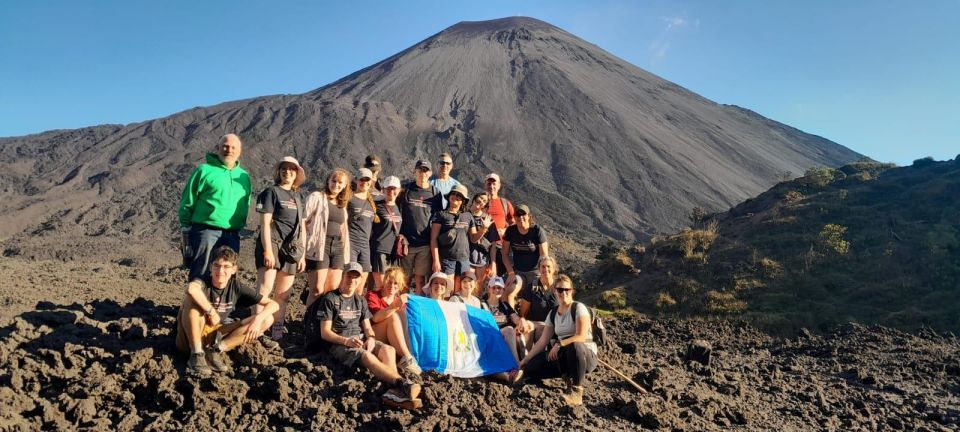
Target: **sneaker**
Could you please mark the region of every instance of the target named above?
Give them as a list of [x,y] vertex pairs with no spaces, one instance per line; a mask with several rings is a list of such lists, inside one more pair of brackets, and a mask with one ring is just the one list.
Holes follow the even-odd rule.
[[408,398],[412,400],[418,400],[418,397],[421,391],[421,385],[417,383],[413,382],[409,380],[404,380],[401,388]]
[[512,385],[516,385],[521,382],[523,377],[524,373],[522,369],[514,369],[509,372],[507,382]]
[[280,346],[279,342],[265,335],[261,335],[259,339],[260,344],[265,348],[269,350],[279,350]]
[[407,410],[415,410],[422,407],[422,401],[419,399],[412,399],[399,393],[402,391],[398,389],[390,389],[382,395],[382,400],[386,405]]
[[215,372],[222,373],[230,372],[231,368],[228,362],[226,361],[224,353],[213,349],[209,349],[205,351],[205,359],[210,369],[211,369]]
[[187,365],[187,373],[191,376],[203,378],[210,377],[212,374],[212,370],[207,364],[204,353],[195,353],[190,356]]
[[398,364],[397,363],[398,368],[410,374],[415,375],[419,375],[422,373],[422,369],[419,366],[416,360],[413,356],[408,355],[401,358]]

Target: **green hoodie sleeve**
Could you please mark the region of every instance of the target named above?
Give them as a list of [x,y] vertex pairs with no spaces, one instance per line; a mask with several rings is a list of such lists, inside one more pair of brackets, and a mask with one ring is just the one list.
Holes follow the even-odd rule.
[[191,220],[198,194],[199,180],[201,176],[201,167],[197,167],[191,175],[186,184],[183,191],[178,212],[179,224],[183,230],[188,229],[191,225]]

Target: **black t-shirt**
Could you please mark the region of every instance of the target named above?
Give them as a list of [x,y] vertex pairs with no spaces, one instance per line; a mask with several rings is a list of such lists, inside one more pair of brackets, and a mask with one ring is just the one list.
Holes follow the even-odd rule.
[[249,287],[240,284],[235,276],[231,278],[226,287],[221,290],[214,288],[211,276],[208,275],[198,279],[202,282],[203,291],[213,307],[219,313],[221,321],[229,317],[233,311],[239,308],[247,308],[259,303],[263,296],[257,291]]
[[327,225],[326,237],[340,238],[341,234],[341,227],[345,222],[346,218],[343,209],[339,207],[334,203],[328,202]]
[[532,321],[544,321],[550,310],[558,307],[559,303],[552,292],[548,292],[538,277],[532,284],[528,284],[524,286],[518,296],[521,299],[527,301],[531,305],[526,318]]
[[333,332],[341,336],[347,337],[362,336],[361,320],[370,319],[371,315],[366,300],[361,296],[355,294],[350,297],[344,297],[337,289],[324,295],[320,300],[322,303],[318,311],[317,316],[320,321],[332,321],[332,328]]
[[393,248],[396,240],[396,233],[393,227],[395,223],[399,230],[401,223],[400,208],[395,204],[388,204],[382,200],[375,203],[377,207],[376,212],[381,222],[373,224],[371,242],[374,252],[389,254],[393,252]]
[[366,199],[361,199],[353,196],[349,201],[347,211],[349,216],[348,227],[351,247],[358,250],[369,249],[373,220],[374,210]]
[[[272,222],[271,240],[276,243],[281,243],[291,235],[299,222],[298,215],[298,210],[301,200],[298,192],[290,191],[285,190],[277,186],[271,186],[258,195],[256,211],[263,214],[272,213]],[[262,231],[266,227],[261,227]]]
[[[469,231],[474,225],[474,220],[471,214],[467,213],[454,214],[445,210],[435,214],[432,224],[440,224],[440,229],[438,237],[438,250],[441,259],[452,259],[460,261],[465,261],[469,260],[470,253],[469,244]],[[443,240],[451,230],[456,230],[456,237],[452,244],[443,245]]]
[[433,214],[442,210],[441,206],[442,198],[438,189],[432,186],[421,188],[412,182],[405,188],[403,200],[399,202],[402,212],[402,221],[401,232],[407,239],[411,247],[428,246],[430,241],[430,231]]
[[[510,321],[510,317],[517,312],[507,303],[499,299],[496,307],[495,307],[489,309],[500,329],[514,324]],[[485,299],[483,303],[487,303]]]
[[537,269],[540,257],[539,250],[541,244],[547,242],[547,237],[545,231],[538,225],[531,226],[526,234],[521,234],[517,225],[508,227],[504,236],[504,240],[510,242],[510,248],[513,255],[513,266],[515,272],[529,272]]

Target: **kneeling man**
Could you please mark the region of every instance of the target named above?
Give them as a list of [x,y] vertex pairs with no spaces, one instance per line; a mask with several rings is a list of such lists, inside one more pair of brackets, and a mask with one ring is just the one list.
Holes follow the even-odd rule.
[[395,348],[376,340],[370,321],[371,317],[367,301],[356,293],[361,283],[362,268],[360,264],[353,262],[346,265],[339,289],[327,293],[320,299],[321,303],[317,315],[321,323],[320,332],[321,338],[330,345],[329,352],[338,361],[350,367],[358,361],[379,380],[392,386],[383,396],[384,404],[407,409],[419,409],[423,403],[418,397],[422,386],[402,377],[398,373]]
[[[227,372],[229,368],[222,354],[242,344],[255,341],[273,322],[273,314],[280,308],[276,302],[259,294],[257,290],[240,284],[234,277],[237,271],[237,252],[228,246],[220,246],[212,252],[209,274],[190,281],[178,315],[176,344],[179,351],[191,353],[186,370],[192,375],[203,377],[210,376],[212,371]],[[261,312],[241,320],[234,320],[229,315],[238,308],[247,308],[254,305],[264,306]]]

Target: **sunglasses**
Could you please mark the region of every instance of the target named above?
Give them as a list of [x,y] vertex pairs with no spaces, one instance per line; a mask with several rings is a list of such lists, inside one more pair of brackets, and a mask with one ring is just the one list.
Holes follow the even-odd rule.
[[364,177],[366,178],[361,178],[357,180],[360,182],[368,182],[372,179]]
[[417,172],[422,173],[428,173],[432,170],[429,168],[424,167],[418,169]]
[[452,161],[440,161],[439,160],[438,165],[452,165]]
[[569,287],[555,287],[554,290],[559,293],[571,292],[573,289]]

